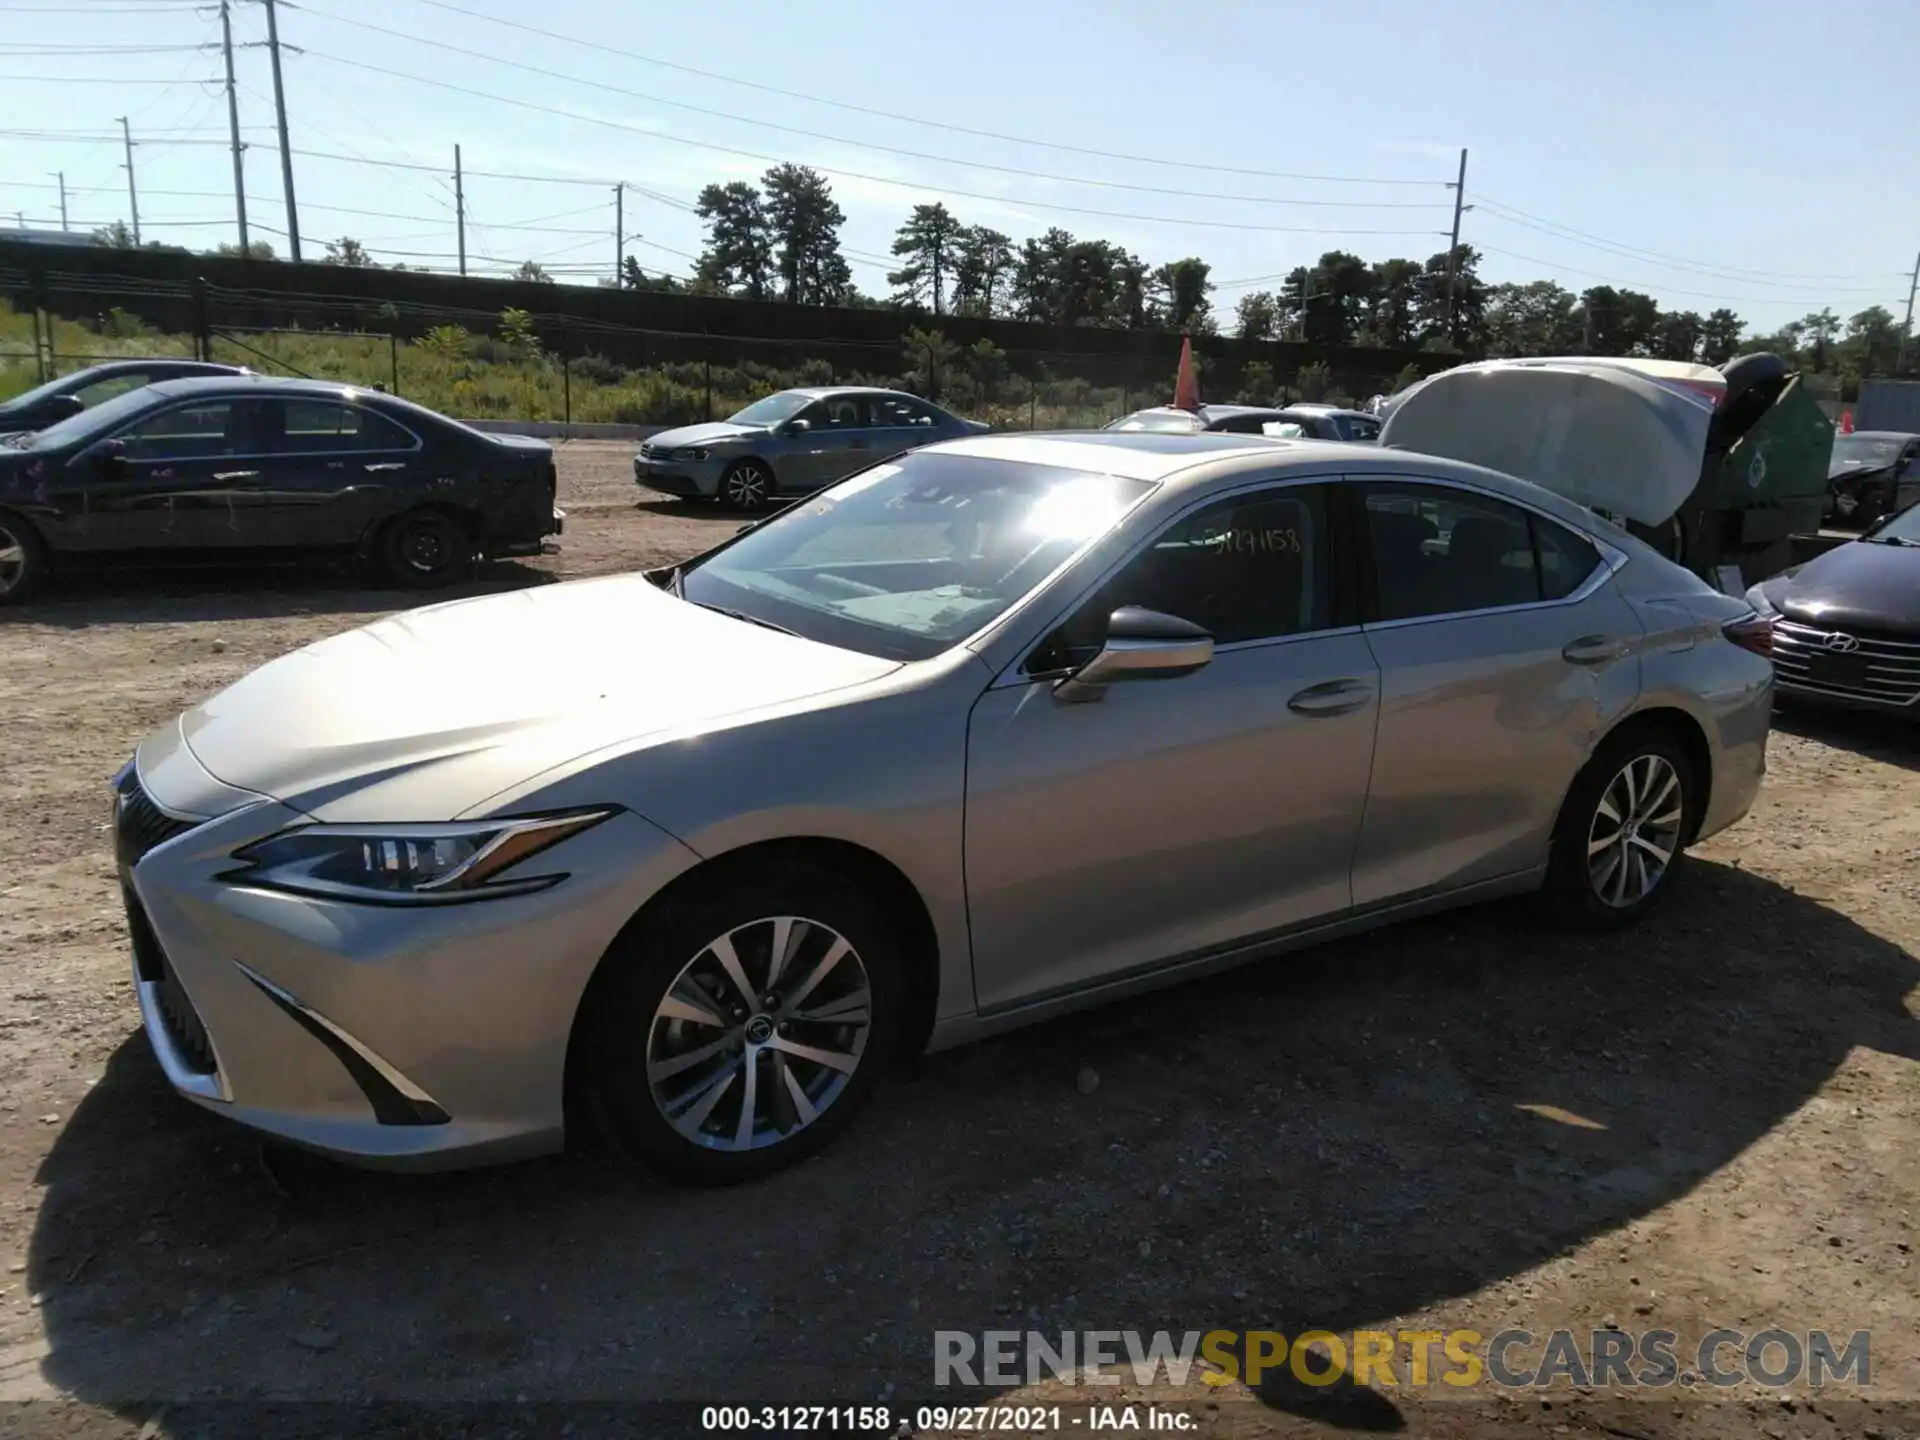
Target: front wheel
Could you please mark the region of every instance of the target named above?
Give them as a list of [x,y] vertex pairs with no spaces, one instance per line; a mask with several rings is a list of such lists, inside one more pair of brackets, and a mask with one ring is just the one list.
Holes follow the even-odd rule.
[[1635,921],[1671,888],[1673,871],[1696,824],[1696,788],[1690,760],[1668,732],[1648,727],[1621,734],[1603,745],[1580,774],[1567,796],[1555,833],[1544,898],[1555,918],[1588,929],[1607,930]]
[[12,515],[0,511],[0,605],[17,603],[29,597],[43,579],[47,566],[44,546],[33,527]]
[[700,1185],[728,1184],[769,1174],[820,1148],[847,1123],[886,1072],[901,1028],[903,993],[900,953],[892,925],[865,893],[833,873],[808,866],[783,867],[707,887],[622,936],[604,963],[610,968],[587,998],[582,1101],[605,1138],[627,1157],[675,1180]]
[[773,477],[765,466],[754,460],[740,460],[731,465],[723,474],[718,485],[716,497],[727,508],[742,511],[760,510],[771,502],[773,492]]

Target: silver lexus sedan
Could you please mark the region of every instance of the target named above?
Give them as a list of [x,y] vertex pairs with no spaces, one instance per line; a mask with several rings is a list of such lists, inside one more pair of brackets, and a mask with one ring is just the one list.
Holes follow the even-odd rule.
[[1766,623],[1591,514],[1523,481],[1413,453],[1257,436],[1097,434],[959,439],[866,470],[669,571],[594,579],[415,609],[272,661],[146,739],[117,780],[117,844],[144,1028],[172,1086],[198,1104],[289,1141],[356,1162],[426,1169],[548,1152],[582,1129],[674,1178],[712,1184],[764,1174],[818,1147],[846,1123],[897,1057],[1448,905],[1531,891],[1568,922],[1605,928],[1636,918],[1672,886],[1683,848],[1746,814],[1764,772],[1773,680]]

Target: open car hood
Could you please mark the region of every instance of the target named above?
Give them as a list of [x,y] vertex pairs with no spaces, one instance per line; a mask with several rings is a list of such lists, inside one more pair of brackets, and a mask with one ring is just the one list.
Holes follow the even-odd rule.
[[1493,361],[1459,367],[1420,381],[1388,402],[1379,444],[1480,465],[1530,481],[1579,504],[1647,525],[1658,525],[1673,517],[1700,482],[1715,399],[1707,367],[1671,366],[1676,371],[1702,371],[1704,375],[1652,373],[1647,367],[1660,362],[1572,358],[1530,361]]

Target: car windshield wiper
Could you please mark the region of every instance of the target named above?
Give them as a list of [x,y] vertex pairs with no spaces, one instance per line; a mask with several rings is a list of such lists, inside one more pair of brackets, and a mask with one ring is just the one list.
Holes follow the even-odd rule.
[[797,636],[798,632],[774,622],[750,615],[740,611],[701,602],[688,602],[736,620],[770,629],[786,635]]
[[1868,543],[1875,543],[1900,547],[1911,545],[1917,543],[1894,535],[1884,536],[1866,536],[1860,537]]

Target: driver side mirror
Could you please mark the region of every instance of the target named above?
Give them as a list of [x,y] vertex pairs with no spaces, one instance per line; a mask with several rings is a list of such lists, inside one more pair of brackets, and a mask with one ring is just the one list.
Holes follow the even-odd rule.
[[781,433],[788,436],[798,436],[806,434],[811,428],[811,422],[805,419],[791,419],[781,427]]
[[1054,698],[1071,704],[1101,699],[1107,685],[1123,681],[1178,678],[1203,668],[1213,658],[1214,640],[1205,629],[1177,617],[1131,605],[1111,612],[1107,637],[1100,652],[1054,686]]
[[85,402],[77,395],[65,394],[50,397],[46,403],[48,412],[53,418],[49,424],[72,418],[84,412],[87,407]]

